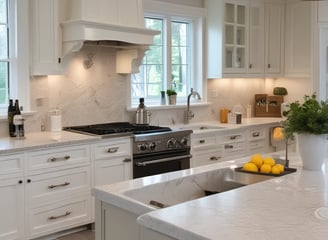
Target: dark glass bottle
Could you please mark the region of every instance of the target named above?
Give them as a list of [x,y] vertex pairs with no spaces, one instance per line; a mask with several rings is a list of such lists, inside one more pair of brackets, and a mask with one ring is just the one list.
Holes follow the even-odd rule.
[[21,114],[19,106],[19,101],[17,98],[15,101],[15,115],[20,115]]
[[13,100],[11,99],[9,100],[8,113],[8,117],[9,133],[10,137],[14,137],[16,136],[15,131],[15,126],[13,120],[16,110],[15,112],[15,108],[13,104]]

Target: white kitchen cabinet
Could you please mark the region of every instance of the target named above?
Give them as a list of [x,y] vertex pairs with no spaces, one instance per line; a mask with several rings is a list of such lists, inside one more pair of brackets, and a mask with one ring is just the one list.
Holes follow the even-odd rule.
[[320,1],[322,2],[318,2],[318,21],[324,23],[324,22],[327,23],[328,21],[328,2],[326,1]]
[[42,236],[92,222],[91,195],[91,163],[90,146],[86,144],[81,145],[75,145],[63,147],[56,147],[33,151],[25,152],[25,191],[26,234],[28,238],[34,238]]
[[282,76],[283,72],[283,64],[284,42],[284,4],[278,1],[274,2],[265,3],[265,30],[266,28],[265,35],[265,75],[268,77],[277,77]]
[[113,183],[115,182],[132,179],[132,162],[131,141],[130,137],[124,137],[122,138],[118,138],[107,140],[105,140],[100,143],[94,145],[95,163],[94,185],[96,186]]
[[249,16],[249,50],[248,69],[248,73],[257,76],[264,76],[264,51],[265,47],[264,42],[264,33],[265,29],[264,12],[265,14],[264,7],[264,3],[261,1],[250,1],[249,8],[250,15]]
[[286,5],[285,40],[285,71],[284,73],[285,77],[311,77],[312,61],[312,18],[313,4],[310,2],[302,1],[300,2],[288,2]]
[[222,153],[223,151],[222,146],[216,146],[218,147],[213,147],[213,149],[204,150],[200,151],[193,151],[192,156],[192,160],[191,158],[192,163],[192,167],[196,167],[205,165],[210,164],[217,163],[223,161],[222,157]]
[[33,16],[32,23],[32,58],[31,75],[54,75],[62,74],[61,53],[61,43],[62,41],[61,36],[59,10],[58,0],[32,0],[32,12],[31,16]]
[[284,2],[280,0],[274,1],[252,0],[235,1],[233,0],[206,0],[208,13],[207,24],[208,74],[208,78],[237,77],[276,77],[281,76],[282,71],[283,57]]
[[5,240],[9,239],[16,240],[23,239],[24,237],[24,193],[24,179],[23,172],[24,154],[13,154],[11,155],[6,155],[0,156],[0,194],[1,198],[0,211],[0,240]]

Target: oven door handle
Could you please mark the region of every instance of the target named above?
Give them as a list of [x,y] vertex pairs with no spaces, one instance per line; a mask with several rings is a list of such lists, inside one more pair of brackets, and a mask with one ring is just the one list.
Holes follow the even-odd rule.
[[164,162],[173,161],[187,158],[191,158],[193,156],[189,154],[187,155],[179,156],[167,158],[165,158],[157,160],[148,161],[142,162],[136,162],[135,164],[140,167],[142,166],[143,167],[148,165],[153,164]]

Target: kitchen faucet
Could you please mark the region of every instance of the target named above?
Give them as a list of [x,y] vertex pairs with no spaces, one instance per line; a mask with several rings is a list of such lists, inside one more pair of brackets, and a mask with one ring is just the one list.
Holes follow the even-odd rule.
[[193,110],[192,112],[190,109],[190,98],[191,96],[196,97],[196,95],[199,101],[201,98],[200,94],[196,91],[193,91],[193,88],[191,88],[191,91],[189,95],[188,94],[187,103],[187,110],[185,112],[185,124],[188,124],[190,119],[191,120],[194,116]]

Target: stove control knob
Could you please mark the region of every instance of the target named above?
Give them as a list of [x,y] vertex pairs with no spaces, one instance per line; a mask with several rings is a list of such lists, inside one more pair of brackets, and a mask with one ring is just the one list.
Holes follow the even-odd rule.
[[174,148],[176,145],[176,140],[173,138],[172,138],[168,140],[167,145],[168,148]]
[[143,144],[140,144],[137,146],[139,151],[144,151],[148,149],[148,145],[145,143],[141,143]]
[[185,146],[189,145],[188,144],[188,140],[189,141],[187,137],[183,137],[181,140],[181,144]]
[[153,142],[149,144],[149,148],[151,151],[155,150],[156,146],[156,144],[157,143]]

